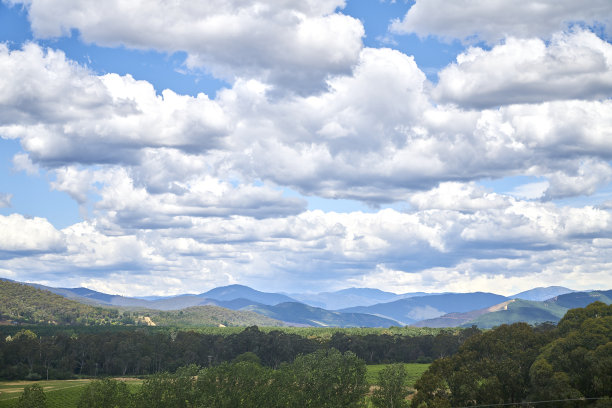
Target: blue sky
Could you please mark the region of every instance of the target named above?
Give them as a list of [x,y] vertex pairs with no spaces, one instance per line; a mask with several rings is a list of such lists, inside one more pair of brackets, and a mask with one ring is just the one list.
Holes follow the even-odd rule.
[[612,50],[609,31],[612,7],[606,0],[592,0],[576,8],[571,1],[551,1],[536,9],[526,0],[521,7],[475,0],[460,2],[322,0],[244,3],[233,0],[219,0],[204,4],[154,2],[126,8],[119,3],[103,6],[91,0],[77,3],[0,1],[0,229],[0,276],[58,286],[79,286],[126,295],[171,294],[202,291],[229,283],[243,283],[262,290],[317,291],[357,286],[379,288],[395,292],[484,290],[509,295],[535,286],[564,285],[575,289],[608,288],[612,263]]

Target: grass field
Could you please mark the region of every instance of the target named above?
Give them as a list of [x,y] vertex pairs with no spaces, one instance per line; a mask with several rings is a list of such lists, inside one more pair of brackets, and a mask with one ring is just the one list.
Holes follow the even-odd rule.
[[[420,378],[424,371],[426,371],[430,364],[406,363],[408,364],[404,364],[407,375],[407,384],[409,387],[413,387],[416,381]],[[368,365],[367,368],[366,377],[368,384],[372,385],[376,385],[378,382],[378,373],[387,366],[383,364],[381,365]]]
[[[11,408],[15,406],[25,386],[36,383],[42,386],[47,397],[48,404],[49,408],[76,408],[80,396],[84,386],[92,380],[82,379],[79,380],[35,381],[37,382],[27,381],[0,382],[0,408]],[[405,364],[405,368],[408,375],[408,379],[407,383],[409,387],[413,387],[416,381],[429,366],[429,364]],[[373,386],[377,384],[378,380],[378,373],[387,366],[385,365],[368,365],[366,375],[367,383]],[[125,379],[132,393],[140,386],[143,380],[133,379]]]
[[[24,381],[0,382],[0,408],[11,408],[15,406],[25,386],[36,383],[42,386],[47,397],[48,405],[49,408],[76,408],[78,400],[81,394],[83,387],[92,380],[82,379],[84,380],[67,380],[45,381]],[[128,385],[132,388],[142,383],[142,380],[132,379],[127,379]]]

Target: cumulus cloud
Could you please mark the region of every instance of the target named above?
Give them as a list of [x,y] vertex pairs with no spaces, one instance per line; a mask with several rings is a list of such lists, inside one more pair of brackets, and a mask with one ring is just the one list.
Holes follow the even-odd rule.
[[412,206],[419,210],[435,209],[452,210],[471,212],[488,209],[504,207],[508,206],[508,198],[495,193],[487,192],[481,187],[473,183],[465,184],[454,182],[446,182],[433,189],[426,192],[421,192],[413,194],[410,198],[410,202]]
[[570,197],[580,195],[591,195],[595,193],[599,187],[606,185],[612,181],[612,168],[608,163],[599,161],[589,160],[583,160],[578,166],[574,173],[567,171],[558,171],[548,176],[549,181],[549,185],[544,194],[544,199],[552,199]]
[[23,171],[29,175],[39,175],[39,169],[37,165],[32,162],[27,153],[18,153],[13,156],[13,169],[16,171]]
[[34,218],[27,218],[19,214],[13,214],[6,216],[0,215],[0,230],[2,230],[2,234],[0,234],[0,258],[11,257],[19,257],[39,253],[51,253],[64,251],[66,246],[64,235],[53,227],[54,226],[45,219],[36,217]]
[[[143,279],[159,285],[158,293],[180,293],[236,282],[282,291],[286,282],[315,289],[327,289],[351,282],[391,289],[390,285],[413,290],[459,290],[490,289],[492,281],[497,278],[515,285],[524,284],[524,277],[556,272],[556,282],[572,282],[578,277],[585,280],[580,285],[596,284],[610,263],[606,261],[612,239],[612,214],[605,209],[559,207],[552,203],[528,202],[502,196],[504,205],[482,206],[482,200],[488,193],[471,192],[473,204],[468,204],[469,198],[464,198],[464,206],[475,210],[468,212],[451,209],[425,209],[407,213],[387,209],[372,213],[327,213],[317,210],[290,216],[262,220],[247,216],[219,217],[189,217],[189,224],[153,229],[109,229],[114,220],[99,216],[97,220],[79,223],[61,231],[65,241],[65,253],[33,255],[26,261],[19,256],[0,261],[0,267],[35,280],[59,275],[69,266],[74,272],[71,285],[90,283],[102,288],[102,283],[112,278],[115,282],[114,291],[130,294],[150,294],[150,286],[142,284]],[[604,255],[596,255],[592,249],[594,244]],[[468,184],[462,190],[478,190]]]
[[12,2],[26,5],[33,32],[37,38],[52,38],[69,34],[71,29],[77,29],[84,41],[106,46],[122,45],[142,49],[155,49],[168,52],[184,51],[188,53],[187,67],[201,67],[218,77],[233,80],[238,77],[253,77],[302,94],[321,89],[327,76],[348,72],[358,57],[364,32],[362,24],[354,18],[335,11],[345,5],[345,0],[285,0],[278,2],[246,2],[239,0],[217,0],[198,3],[189,2],[141,1],[132,2],[128,8],[120,1],[102,3],[92,0],[83,1],[73,4],[57,0],[49,1],[26,0]]
[[[426,190],[446,181],[467,181],[523,174],[540,176],[557,172],[572,174],[577,163],[588,157],[598,160],[609,160],[612,156],[609,139],[612,134],[611,100],[593,101],[576,100],[512,105],[479,111],[468,111],[449,105],[434,105],[425,96],[423,75],[408,57],[391,50],[371,50],[377,61],[371,65],[366,54],[352,76],[337,78],[328,94],[279,102],[269,100],[248,86],[240,86],[221,94],[220,103],[231,111],[240,112],[236,130],[230,139],[234,150],[243,154],[233,154],[229,161],[240,174],[253,174],[281,185],[287,185],[303,193],[332,198],[349,198],[375,204],[383,202],[406,200],[414,190]],[[233,100],[258,100],[256,112],[233,102]],[[384,75],[388,82],[370,79],[382,67],[387,70]],[[372,95],[380,95],[380,102]]]
[[[73,174],[74,169],[96,163],[108,166],[127,165],[136,186],[142,185],[149,193],[170,193],[181,197],[198,183],[184,180],[212,178],[251,184],[261,180],[272,185],[287,186],[307,195],[354,199],[372,204],[408,200],[413,191],[430,189],[443,182],[461,182],[523,174],[551,177],[550,198],[571,195],[570,189],[555,190],[563,177],[575,177],[579,163],[611,160],[612,101],[563,100],[533,104],[513,104],[496,109],[466,110],[449,104],[437,105],[429,99],[427,79],[412,58],[392,49],[363,49],[353,72],[328,79],[329,91],[312,96],[269,97],[267,85],[255,80],[239,81],[230,89],[222,90],[214,101],[201,94],[194,98],[165,91],[158,96],[150,83],[112,74],[97,76],[68,60],[61,52],[46,50],[30,43],[21,50],[0,49],[0,75],[2,112],[19,112],[0,116],[0,135],[19,139],[27,155],[15,157],[22,169],[39,164],[57,170],[53,188],[70,193],[78,202],[85,202],[87,184],[99,182],[88,176],[86,167]],[[260,195],[263,204],[284,214],[296,212],[302,205],[283,198],[280,207],[274,205],[279,193]],[[50,89],[35,79],[24,92],[18,85],[22,66],[35,77],[58,78]],[[607,181],[606,174],[588,178],[595,187]],[[576,195],[594,192],[585,186]],[[24,104],[23,98],[36,102]],[[603,165],[592,169],[605,170]]]
[[[185,178],[174,177],[163,169],[158,172],[145,167],[132,168],[116,166],[100,168],[96,170],[69,166],[53,170],[57,180],[51,182],[52,188],[68,193],[80,204],[85,204],[91,199],[90,195],[96,197],[92,203],[97,212],[104,214],[116,224],[123,228],[161,228],[190,225],[189,217],[229,217],[233,215],[251,216],[258,219],[296,214],[304,210],[306,202],[301,198],[283,196],[282,191],[268,186],[238,183],[236,185],[205,174],[191,173],[187,170]],[[156,160],[154,169],[161,165],[160,161]]]
[[569,99],[605,99],[612,93],[612,45],[588,31],[579,30],[572,33],[556,33],[548,44],[539,39],[524,39],[508,38],[504,43],[486,51],[481,48],[471,48],[457,57],[457,62],[448,66],[439,72],[439,81],[433,92],[434,99],[440,101],[478,109],[517,103],[539,103],[552,100]]
[[186,150],[201,151],[218,147],[229,130],[229,125],[222,110],[204,94],[193,97],[177,94],[168,89],[157,95],[151,83],[136,80],[131,77],[112,74],[97,76],[66,58],[63,52],[40,48],[37,44],[29,43],[20,50],[11,51],[4,45],[0,45],[0,133],[4,138],[19,138],[32,161],[59,165],[77,160],[82,163],[130,162],[134,160],[134,151],[148,146],[181,148]]
[[606,0],[594,0],[579,3],[571,0],[547,0],[535,2],[528,0],[509,2],[502,0],[468,0],[452,2],[441,0],[417,0],[404,17],[393,21],[390,27],[390,31],[401,34],[415,33],[423,38],[432,35],[448,40],[457,39],[467,42],[485,41],[492,44],[508,36],[523,38],[538,37],[547,38],[553,33],[563,29],[574,23],[584,23],[588,25],[604,24],[609,36],[612,22],[612,4]]

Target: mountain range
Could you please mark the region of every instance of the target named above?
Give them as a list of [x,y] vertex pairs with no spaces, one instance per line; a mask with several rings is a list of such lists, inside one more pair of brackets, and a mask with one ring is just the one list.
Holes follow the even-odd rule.
[[36,288],[52,292],[74,301],[92,306],[113,307],[137,311],[165,311],[169,312],[189,309],[192,317],[191,322],[195,325],[204,307],[216,307],[234,311],[255,313],[276,323],[296,326],[367,327],[382,327],[412,325],[422,327],[452,327],[476,325],[480,327],[490,327],[501,324],[523,321],[533,324],[558,321],[569,308],[582,307],[596,300],[612,303],[612,291],[575,292],[571,289],[557,286],[536,288],[507,297],[492,293],[479,292],[467,293],[433,293],[416,292],[400,294],[368,288],[349,288],[334,292],[326,292],[315,294],[286,294],[259,291],[243,285],[232,285],[216,288],[200,294],[186,294],[168,297],[149,296],[138,298],[107,294],[84,288],[56,288],[35,284],[27,284]]

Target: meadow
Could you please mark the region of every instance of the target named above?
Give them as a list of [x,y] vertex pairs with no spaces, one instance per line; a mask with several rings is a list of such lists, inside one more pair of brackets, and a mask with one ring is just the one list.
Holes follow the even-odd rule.
[[[89,379],[80,379],[76,380],[27,381],[6,381],[0,382],[0,408],[11,408],[15,406],[25,386],[36,383],[42,386],[47,397],[48,405],[49,408],[76,408],[80,396],[83,389],[91,380]],[[429,366],[429,364],[418,364],[405,364],[407,376],[407,386],[412,388],[417,380]],[[378,381],[378,374],[386,365],[380,364],[378,365],[368,365],[366,375],[367,383],[371,386],[376,386]],[[132,392],[136,391],[142,383],[142,379],[132,378],[123,378]]]
[[[48,408],[76,408],[83,388],[92,381],[89,379],[79,379],[75,380],[61,380],[39,381],[6,381],[0,382],[0,408],[11,408],[15,406],[25,386],[33,384],[38,384],[42,386],[47,397]],[[124,378],[131,391],[135,390],[142,384],[142,380],[133,378]]]

